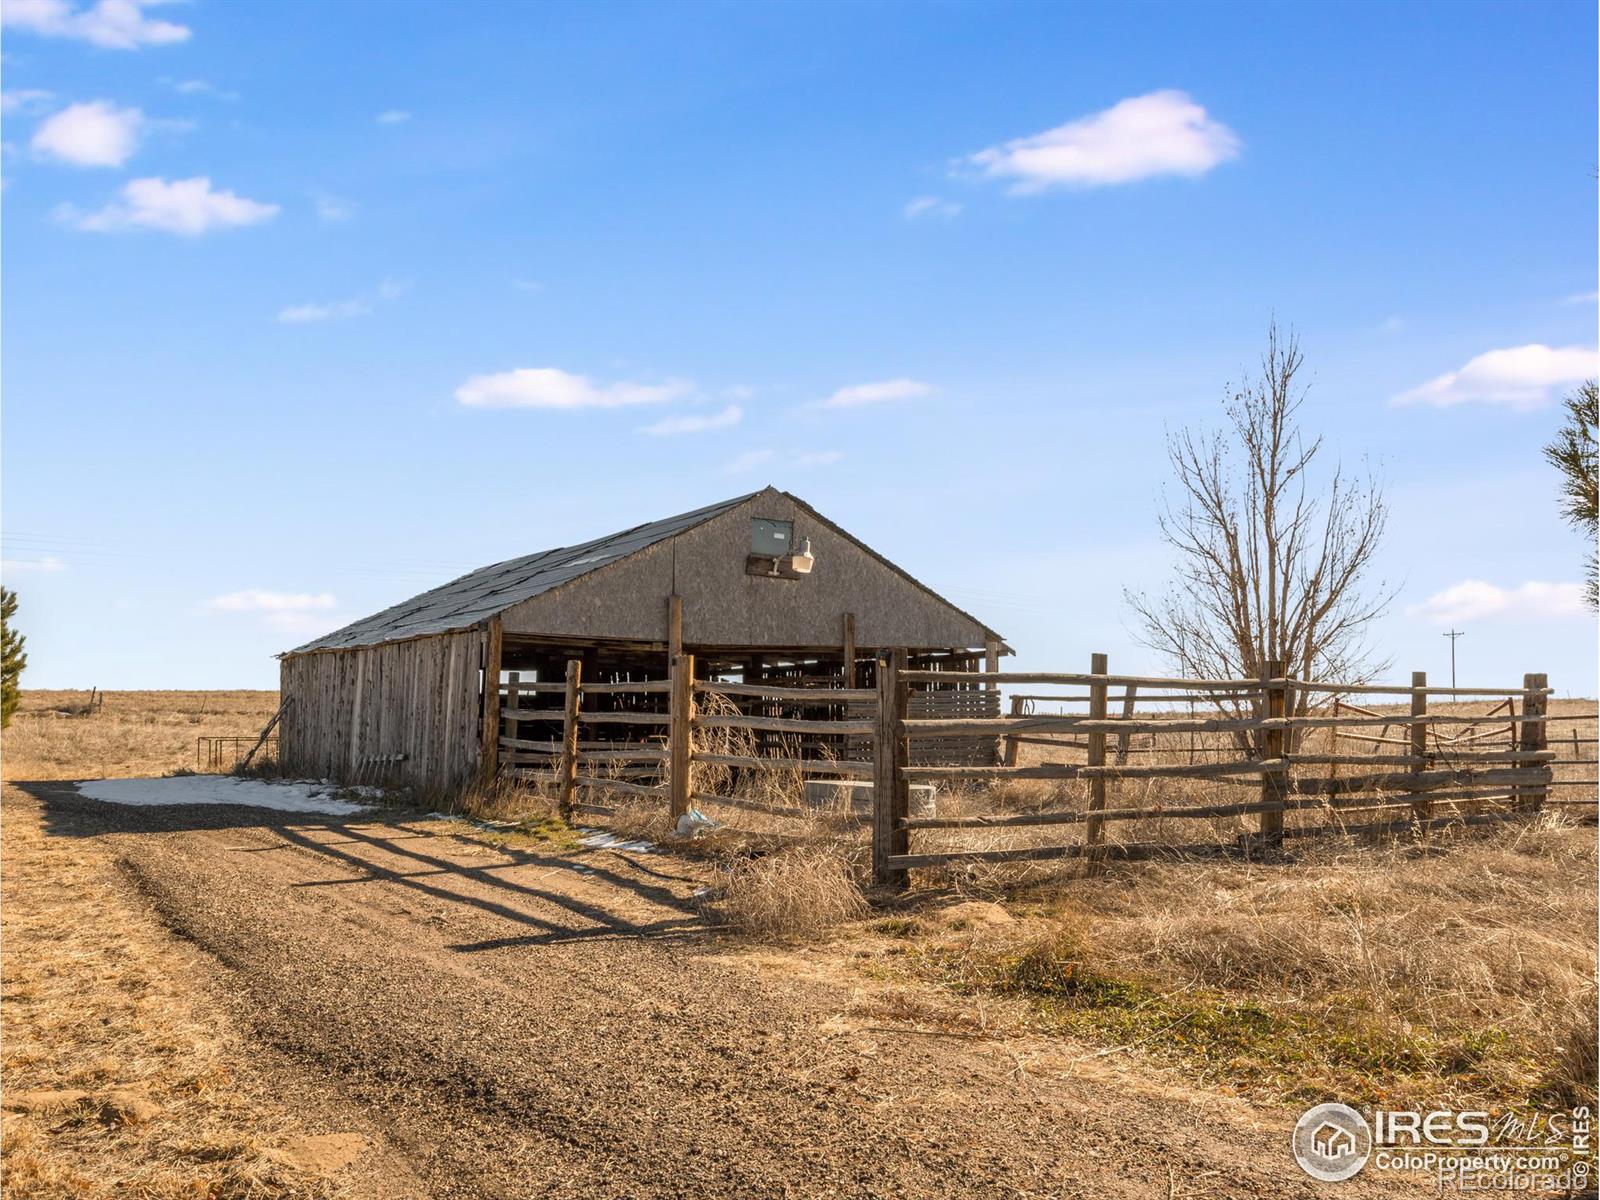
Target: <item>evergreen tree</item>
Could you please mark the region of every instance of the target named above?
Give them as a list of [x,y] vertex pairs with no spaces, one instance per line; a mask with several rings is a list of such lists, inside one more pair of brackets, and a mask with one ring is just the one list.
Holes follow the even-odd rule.
[[14,621],[17,604],[16,594],[8,589],[0,588],[0,727],[7,727],[20,700],[19,679],[28,662],[24,652],[25,638],[16,631]]
[[1600,422],[1600,394],[1595,380],[1589,380],[1565,399],[1566,420],[1555,440],[1544,448],[1545,459],[1561,473],[1561,509],[1567,521],[1587,535],[1589,542],[1587,569],[1587,598],[1591,607],[1600,607],[1600,561],[1597,557],[1596,541],[1600,528],[1600,459],[1597,455],[1597,426]]

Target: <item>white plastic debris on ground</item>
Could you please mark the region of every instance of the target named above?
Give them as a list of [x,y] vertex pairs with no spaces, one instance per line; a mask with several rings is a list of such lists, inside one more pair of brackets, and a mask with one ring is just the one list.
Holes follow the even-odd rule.
[[692,808],[678,819],[675,831],[677,836],[692,838],[702,833],[718,828],[720,823],[702,813],[698,808]]
[[580,831],[585,835],[578,839],[578,845],[591,849],[599,849],[622,850],[643,853],[653,853],[656,848],[653,844],[645,841],[625,839],[619,835],[601,830],[580,827]]
[[[346,789],[321,781],[270,781],[229,776],[193,775],[158,778],[112,779],[81,782],[75,785],[83,796],[111,803],[147,806],[174,805],[237,805],[268,808],[282,811],[346,816],[368,812],[369,806],[335,798],[332,793]],[[377,790],[365,788],[358,790],[365,795],[378,795]]]

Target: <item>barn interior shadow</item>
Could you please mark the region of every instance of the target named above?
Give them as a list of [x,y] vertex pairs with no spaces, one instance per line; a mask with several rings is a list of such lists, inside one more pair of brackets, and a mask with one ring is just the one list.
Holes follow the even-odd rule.
[[[289,885],[296,888],[341,888],[390,883],[443,903],[526,927],[527,932],[452,944],[445,948],[464,953],[602,939],[691,939],[704,937],[713,927],[697,904],[669,887],[697,884],[697,877],[673,871],[671,857],[597,847],[545,852],[523,847],[492,846],[461,833],[417,829],[416,811],[376,809],[347,817],[220,804],[127,805],[102,802],[81,795],[71,782],[15,782],[13,786],[40,802],[46,832],[53,836],[92,837],[235,830],[271,832],[273,844],[229,846],[226,854],[263,854],[292,847],[318,857],[329,869],[328,877],[301,880]],[[629,898],[663,914],[655,919],[632,919],[618,910]],[[537,885],[506,874],[526,875],[537,870],[541,879],[574,877],[573,889]],[[470,848],[474,855],[492,854],[492,862],[462,862],[447,856],[452,847]]]

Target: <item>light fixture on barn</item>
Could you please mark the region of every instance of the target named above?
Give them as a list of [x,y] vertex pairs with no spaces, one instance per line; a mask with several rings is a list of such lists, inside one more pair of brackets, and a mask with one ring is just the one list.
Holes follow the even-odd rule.
[[789,566],[795,573],[805,575],[811,572],[815,563],[815,557],[812,553],[810,539],[803,539],[800,553],[789,555]]

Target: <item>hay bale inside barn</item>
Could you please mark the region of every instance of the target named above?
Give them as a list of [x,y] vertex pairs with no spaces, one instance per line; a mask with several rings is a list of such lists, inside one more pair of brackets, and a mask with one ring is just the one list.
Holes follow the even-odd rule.
[[[822,687],[870,687],[877,654],[904,649],[913,668],[965,671],[992,667],[1007,649],[998,633],[938,595],[796,497],[771,488],[570,547],[548,550],[482,568],[281,655],[281,761],[288,771],[353,783],[379,782],[450,794],[504,766],[501,692],[504,687],[563,680],[569,660],[578,660],[586,683],[666,680],[675,654],[693,654],[700,678]],[[928,713],[999,715],[998,692],[957,685],[918,699]],[[977,761],[993,761],[993,739],[978,739],[957,751]],[[550,730],[512,728],[512,741],[536,742]],[[836,754],[841,748],[817,743],[807,753]]]

